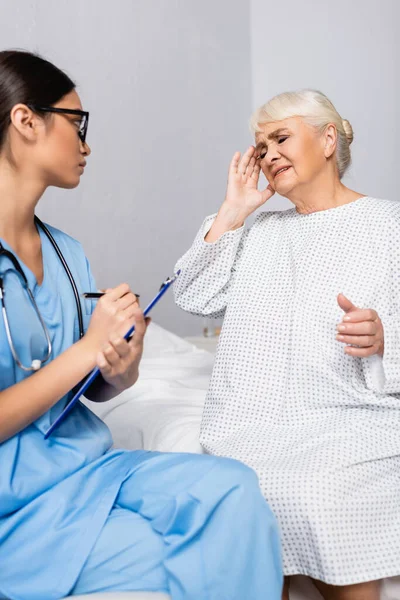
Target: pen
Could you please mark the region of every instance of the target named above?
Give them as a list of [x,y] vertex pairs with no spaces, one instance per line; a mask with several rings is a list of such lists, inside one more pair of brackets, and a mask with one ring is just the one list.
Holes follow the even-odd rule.
[[[82,293],[82,297],[86,298],[87,299],[98,299],[102,297],[106,292],[84,292],[86,293]],[[140,295],[135,293],[133,294],[137,297],[135,298],[140,298]]]

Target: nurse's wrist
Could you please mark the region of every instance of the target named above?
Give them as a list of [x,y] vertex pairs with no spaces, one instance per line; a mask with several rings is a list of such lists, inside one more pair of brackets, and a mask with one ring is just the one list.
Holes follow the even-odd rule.
[[99,350],[96,344],[86,335],[82,339],[78,341],[75,345],[79,351],[81,358],[87,365],[88,371],[92,370],[96,365],[96,358]]

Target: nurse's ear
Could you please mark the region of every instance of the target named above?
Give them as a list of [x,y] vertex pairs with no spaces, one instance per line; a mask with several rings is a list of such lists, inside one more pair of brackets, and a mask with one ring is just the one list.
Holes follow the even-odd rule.
[[11,125],[9,126],[14,128],[14,132],[17,133],[29,142],[34,142],[36,141],[41,130],[43,129],[44,125],[43,119],[33,112],[27,105],[21,103],[15,105],[12,109],[10,115]]

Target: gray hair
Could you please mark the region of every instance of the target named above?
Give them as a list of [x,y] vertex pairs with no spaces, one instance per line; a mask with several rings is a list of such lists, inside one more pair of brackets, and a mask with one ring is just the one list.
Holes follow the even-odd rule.
[[341,117],[330,100],[321,92],[309,89],[295,92],[285,92],[274,97],[255,111],[250,120],[250,127],[253,134],[261,132],[261,126],[271,122],[279,121],[297,116],[303,118],[305,122],[323,132],[329,124],[335,125],[338,135],[336,153],[336,161],[340,179],[343,177],[351,162],[350,144],[353,140],[353,131],[350,122]]

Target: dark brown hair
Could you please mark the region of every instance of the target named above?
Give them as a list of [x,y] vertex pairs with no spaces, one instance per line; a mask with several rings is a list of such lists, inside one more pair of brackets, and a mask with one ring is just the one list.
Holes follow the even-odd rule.
[[0,151],[4,143],[10,123],[10,114],[13,107],[19,103],[43,106],[50,106],[54,104],[75,88],[75,83],[62,71],[50,62],[35,54],[25,51],[8,50],[0,52]]

